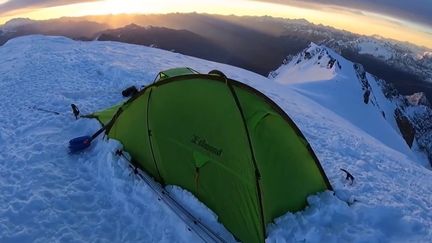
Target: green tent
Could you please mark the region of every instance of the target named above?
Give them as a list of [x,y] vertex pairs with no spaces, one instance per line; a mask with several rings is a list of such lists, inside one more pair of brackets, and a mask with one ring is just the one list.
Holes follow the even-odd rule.
[[174,69],[160,73],[167,76],[148,86],[122,105],[93,114],[103,124],[108,124],[106,131],[109,137],[120,141],[135,163],[162,184],[177,185],[191,192],[217,214],[221,223],[238,239],[244,242],[263,242],[266,235],[266,224],[289,211],[294,212],[302,209],[307,205],[306,196],[332,188],[308,142],[297,127],[284,111],[262,93],[242,83],[226,78],[219,70],[211,74],[199,74],[190,69]]
[[159,73],[156,78],[155,81],[159,81],[164,79],[172,77],[185,75],[192,74],[198,74],[198,72],[190,68],[186,67],[183,67],[179,68],[175,68],[167,70],[160,72]]

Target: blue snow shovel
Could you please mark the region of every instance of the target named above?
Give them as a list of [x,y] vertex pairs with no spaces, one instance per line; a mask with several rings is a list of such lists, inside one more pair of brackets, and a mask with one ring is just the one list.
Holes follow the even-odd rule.
[[69,149],[71,153],[76,153],[84,150],[90,146],[93,140],[99,136],[102,132],[106,130],[107,126],[104,126],[94,134],[91,136],[83,136],[75,138],[69,141]]

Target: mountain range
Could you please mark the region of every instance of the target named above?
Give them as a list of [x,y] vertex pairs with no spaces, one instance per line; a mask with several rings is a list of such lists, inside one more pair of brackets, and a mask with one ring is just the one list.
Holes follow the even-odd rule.
[[421,47],[376,36],[363,36],[321,25],[316,25],[302,19],[294,20],[266,16],[260,17],[247,17],[201,14],[194,13],[186,14],[176,14],[158,15],[117,15],[74,17],[65,17],[57,19],[38,21],[27,19],[14,19],[0,27],[0,44],[4,44],[7,40],[19,36],[33,34],[56,35],[64,36],[78,40],[87,40],[114,41],[151,46],[184,54],[224,63],[244,68],[266,76],[282,62],[288,60],[308,46],[312,42],[331,48],[344,57],[354,62],[362,64],[367,71],[378,77],[390,81],[403,95],[410,95],[417,92],[424,92],[428,98],[432,100],[432,51],[425,47]]

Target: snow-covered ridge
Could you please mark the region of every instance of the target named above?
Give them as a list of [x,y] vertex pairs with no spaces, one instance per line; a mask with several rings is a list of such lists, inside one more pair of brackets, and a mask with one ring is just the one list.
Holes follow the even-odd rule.
[[[284,83],[311,82],[325,78],[330,79],[334,77],[339,71],[342,68],[339,62],[332,56],[327,48],[311,43],[309,47],[290,60],[286,59],[283,66],[278,69],[269,73],[269,78],[276,78],[277,76],[286,75],[291,77],[288,79],[277,79],[276,81]],[[301,75],[290,75],[295,73],[300,71]]]
[[5,25],[0,26],[0,30],[2,30],[6,32],[15,31],[16,28],[29,24],[34,23],[35,21],[28,18],[15,18],[11,20],[10,20],[4,24]]
[[[0,101],[0,148],[0,242],[195,242],[199,241],[167,207],[160,203],[148,187],[133,175],[124,160],[114,155],[120,146],[117,142],[98,139],[87,152],[77,155],[68,155],[66,145],[70,138],[92,133],[101,127],[95,120],[75,120],[69,111],[71,102],[78,104],[84,113],[102,109],[122,101],[121,90],[128,86],[149,84],[160,70],[181,66],[188,66],[203,73],[216,69],[223,71],[227,76],[253,86],[270,97],[295,121],[313,147],[335,191],[309,196],[309,208],[301,212],[284,214],[269,227],[267,242],[432,242],[432,236],[432,192],[431,171],[420,164],[417,158],[374,105],[364,103],[362,85],[357,77],[353,64],[341,59],[331,50],[326,48],[330,56],[338,60],[341,69],[321,67],[312,64],[289,74],[301,76],[301,71],[312,73],[313,69],[332,74],[313,82],[288,82],[283,69],[275,79],[268,79],[243,69],[147,47],[109,42],[80,42],[58,37],[31,36],[12,40],[0,48]],[[191,195],[177,187],[169,189],[196,214],[219,231],[224,231],[215,216]],[[366,76],[382,110],[386,112],[386,118],[391,116],[381,98],[374,78],[368,74]],[[353,185],[345,181],[341,168],[348,169],[356,179]],[[32,107],[60,112],[60,116],[37,110]],[[384,138],[386,133],[394,142]],[[374,127],[383,129],[375,133]]]
[[391,47],[388,43],[382,41],[378,41],[374,39],[362,37],[357,40],[356,40],[359,51],[357,51],[361,54],[368,54],[374,56],[383,60],[388,60],[392,58],[394,54]]
[[406,43],[401,43],[394,41],[381,38],[362,36],[355,38],[353,37],[346,40],[334,42],[330,40],[328,43],[323,42],[338,51],[340,53],[344,50],[352,51],[357,53],[370,55],[400,70],[406,71],[419,77],[426,81],[432,82],[432,62],[429,49],[420,47]]
[[[366,72],[361,64],[352,63],[325,46],[320,46],[313,43],[298,55],[286,61],[279,69],[269,74],[278,83],[293,85],[297,89],[302,90],[323,105],[328,107],[350,121],[357,126],[388,145],[401,151],[407,151],[407,144],[415,154],[419,153],[419,146],[415,140],[422,141],[419,131],[415,131],[414,119],[409,119],[409,115],[405,113],[405,108],[408,102],[393,88],[384,81]],[[420,102],[427,103],[427,99],[421,93],[411,96],[411,102]],[[430,156],[429,150],[420,142],[421,150]],[[428,166],[427,160],[420,163]],[[388,92],[393,93],[388,97]],[[314,92],[311,94],[312,86]]]

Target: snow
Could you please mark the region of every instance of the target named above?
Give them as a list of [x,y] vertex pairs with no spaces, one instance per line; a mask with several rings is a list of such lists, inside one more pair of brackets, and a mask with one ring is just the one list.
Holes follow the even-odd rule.
[[[371,102],[367,106],[363,101],[363,94],[362,85],[356,76],[356,72],[352,63],[337,54],[331,50],[324,47],[313,44],[306,51],[312,54],[312,58],[307,58],[303,55],[298,56],[289,63],[280,67],[276,72],[278,75],[273,81],[288,86],[287,89],[293,89],[318,103],[322,106],[339,115],[376,139],[397,150],[407,154],[411,154],[410,150],[406,143],[401,137],[394,118],[390,121],[392,126],[387,125],[389,122],[383,116],[381,111],[385,111],[388,117],[393,118],[394,105],[390,104],[384,96],[373,77],[369,73],[366,76],[372,89]],[[336,63],[331,69],[327,66],[331,59],[336,59],[340,67]],[[386,106],[381,108],[379,104]]]
[[[305,52],[289,63],[281,68],[275,71],[279,78],[275,80],[276,82],[284,84],[305,83],[310,83],[319,81],[324,80],[329,80],[335,77],[336,73],[336,68],[330,69],[327,68],[328,62],[330,61],[330,57],[321,52],[326,51],[315,44],[313,42],[306,51],[306,52],[313,56],[311,59],[305,57]],[[299,61],[303,61],[301,65],[297,65]],[[286,78],[280,78],[281,77],[288,77]]]
[[[133,84],[144,84],[152,81],[160,68],[167,68],[197,61],[190,58],[153,49],[110,43],[96,42],[92,43],[74,42],[65,38],[33,36],[13,40],[0,49],[0,86],[1,90],[0,123],[0,242],[136,242],[143,241],[166,242],[192,242],[198,240],[172,212],[158,201],[156,197],[146,185],[131,174],[126,162],[119,159],[113,154],[119,145],[112,141],[108,143],[99,140],[88,152],[77,155],[67,154],[67,143],[69,139],[94,132],[100,128],[95,120],[74,120],[70,113],[70,103],[77,103],[84,112],[94,111],[121,101],[121,89]],[[60,112],[59,116],[33,109],[35,107]]]
[[424,52],[422,56],[422,58],[426,59],[427,58],[432,58],[432,52],[430,51],[426,51],[428,52]]
[[384,60],[388,60],[392,58],[393,56],[393,52],[391,48],[392,47],[387,46],[387,42],[377,41],[372,39],[366,38],[359,38],[358,42],[359,54],[367,54],[380,58]]
[[421,92],[418,92],[406,97],[410,105],[415,106],[422,105],[431,107],[430,103],[427,98],[425,93]]
[[[336,193],[324,192],[308,197],[309,205],[304,211],[286,214],[278,218],[268,229],[267,242],[294,242],[298,241],[317,242],[432,242],[432,172],[420,164],[392,126],[372,104],[365,105],[361,99],[361,87],[349,62],[340,59],[342,70],[320,67],[320,74],[313,73],[313,64],[291,71],[280,70],[279,80],[272,80],[245,70],[157,49],[111,42],[78,42],[59,37],[30,36],[12,40],[0,48],[0,190],[0,242],[195,242],[199,240],[173,212],[159,202],[148,186],[132,174],[125,160],[114,155],[115,150],[121,146],[116,141],[99,138],[87,152],[73,155],[67,153],[67,143],[69,139],[94,132],[100,127],[94,120],[74,120],[69,110],[71,103],[76,103],[84,113],[99,110],[122,101],[121,90],[131,85],[141,85],[150,83],[160,70],[181,66],[187,66],[204,73],[217,68],[230,77],[251,85],[268,95],[291,116],[310,142],[322,164]],[[168,190],[211,227],[223,234],[229,234],[217,220],[217,216],[190,194],[178,187],[169,186]],[[356,178],[353,186],[346,182],[340,168],[348,170]],[[60,112],[60,116],[31,108],[32,107]],[[381,97],[372,86],[377,101]],[[302,71],[309,74],[302,77]]]
[[418,60],[424,60],[431,59],[432,57],[432,53],[431,51],[427,51],[421,50],[417,52],[415,57],[417,61]]
[[[296,100],[284,106],[285,110],[290,110],[295,122],[303,128],[308,127],[304,131],[322,164],[336,192],[336,196],[332,196],[330,192],[309,197],[310,207],[304,211],[292,214],[287,214],[277,219],[275,224],[269,231],[269,242],[388,242],[392,241],[405,242],[429,242],[432,236],[430,231],[431,207],[431,171],[414,162],[406,155],[387,146],[366,134],[349,122],[338,115],[324,108],[319,109],[319,104],[294,92],[289,94],[290,100]],[[348,170],[355,178],[354,186],[345,181],[341,168]],[[353,203],[350,207],[345,202]]]

